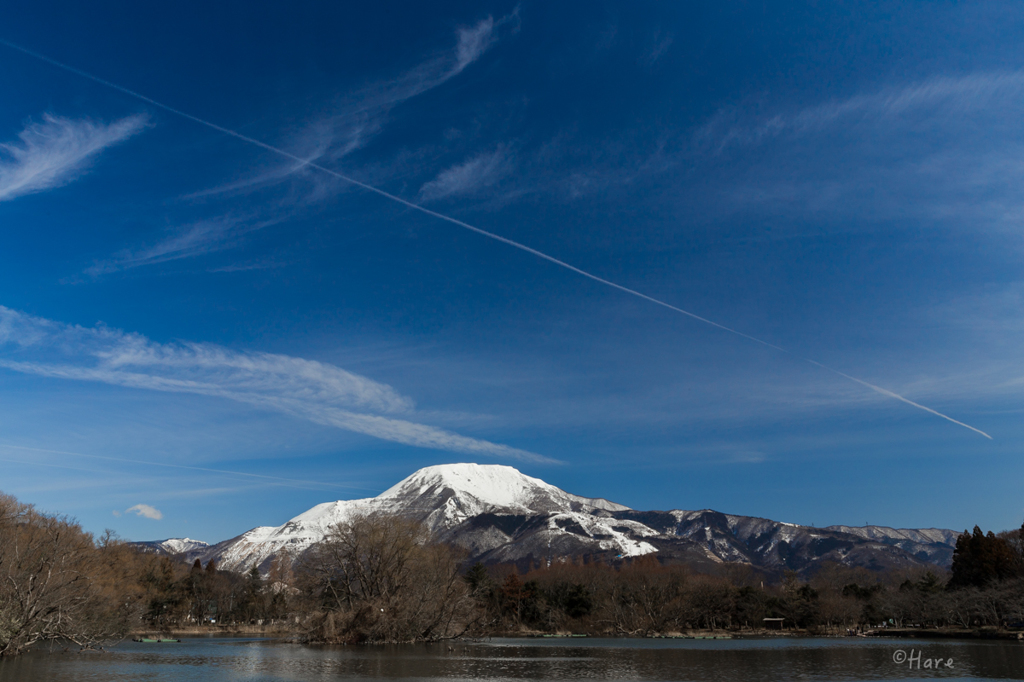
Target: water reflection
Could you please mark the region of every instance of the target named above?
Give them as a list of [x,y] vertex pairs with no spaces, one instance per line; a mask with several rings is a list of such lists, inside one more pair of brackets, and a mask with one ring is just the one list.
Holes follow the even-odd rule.
[[[123,643],[106,654],[87,654],[34,652],[24,657],[0,661],[0,680],[21,682],[166,681],[216,680],[258,682],[305,682],[342,679],[351,680],[406,679],[483,680],[714,680],[718,681],[803,679],[862,680],[940,678],[945,679],[1024,679],[1024,645],[1015,642],[837,639],[639,640],[589,639],[560,640],[500,639],[486,641],[374,647],[309,647],[270,640],[201,638],[174,644]],[[927,670],[923,661],[936,658],[953,659],[953,669]],[[922,663],[892,661],[896,650],[919,652]]]

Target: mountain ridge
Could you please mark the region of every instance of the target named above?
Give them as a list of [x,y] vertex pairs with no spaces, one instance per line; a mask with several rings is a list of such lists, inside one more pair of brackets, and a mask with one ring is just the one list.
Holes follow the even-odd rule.
[[[506,465],[452,464],[422,468],[373,498],[320,503],[279,526],[258,527],[214,545],[196,544],[181,552],[188,560],[215,561],[223,569],[243,571],[254,565],[266,572],[275,558],[285,553],[295,559],[325,536],[330,527],[364,514],[383,513],[404,515],[424,523],[437,538],[465,548],[471,560],[487,563],[519,563],[522,567],[574,557],[611,561],[653,553],[662,561],[683,561],[699,565],[737,563],[773,573],[791,569],[806,574],[827,561],[875,569],[932,565],[949,567],[957,533],[946,529],[898,529],[881,526],[856,527],[841,525],[817,528],[753,517],[725,514],[712,510],[638,511],[602,498],[590,498],[572,494]],[[159,544],[165,552],[175,545],[171,538]]]

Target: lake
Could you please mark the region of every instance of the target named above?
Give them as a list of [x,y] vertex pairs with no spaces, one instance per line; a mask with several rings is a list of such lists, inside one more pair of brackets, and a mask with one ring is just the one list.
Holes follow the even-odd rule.
[[312,647],[265,639],[208,637],[187,639],[179,644],[122,643],[106,653],[83,654],[37,651],[15,659],[0,660],[0,680],[14,682],[206,681],[289,682],[392,679],[497,680],[712,680],[725,682],[755,680],[1024,679],[1024,644],[1014,642],[844,638],[840,639],[788,638],[714,640],[608,639],[493,639],[481,641],[407,645]]

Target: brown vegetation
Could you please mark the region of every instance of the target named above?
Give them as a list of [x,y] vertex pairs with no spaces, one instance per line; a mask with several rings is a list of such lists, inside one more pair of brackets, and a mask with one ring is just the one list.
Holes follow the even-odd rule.
[[617,567],[604,564],[557,563],[522,574],[493,575],[481,566],[466,575],[478,585],[473,591],[485,613],[483,632],[491,634],[538,631],[584,633],[612,636],[651,636],[677,634],[695,630],[757,631],[764,628],[766,618],[782,618],[782,628],[818,634],[839,634],[879,627],[961,628],[1008,625],[1024,621],[1024,580],[1018,578],[991,584],[985,590],[974,586],[948,590],[940,576],[926,570],[878,574],[865,569],[826,564],[806,583],[790,572],[781,583],[765,584],[754,573],[697,574],[683,565],[662,565],[649,555]]
[[995,535],[976,529],[959,537],[951,572],[922,570],[884,573],[826,563],[807,581],[790,572],[778,580],[740,564],[722,564],[712,573],[699,573],[684,564],[662,564],[654,554],[612,564],[551,558],[520,575],[514,566],[463,566],[463,553],[430,537],[422,525],[400,517],[376,515],[355,518],[331,529],[325,540],[294,561],[281,555],[265,577],[254,567],[242,575],[143,551],[108,534],[96,540],[66,517],[43,514],[9,496],[0,495],[0,656],[16,654],[46,639],[92,648],[143,629],[165,631],[225,626],[287,630],[307,642],[397,642],[444,639],[465,634],[582,633],[616,636],[658,636],[697,630],[759,631],[767,619],[780,619],[786,629],[826,634],[869,628],[935,628],[1024,627],[1024,529]]
[[1024,626],[1024,528],[998,536],[975,529],[964,533],[958,542],[951,573],[922,569],[884,573],[826,563],[806,582],[790,571],[779,581],[771,581],[746,566],[724,564],[716,574],[697,574],[684,564],[663,565],[651,554],[614,566],[602,563],[554,562],[521,575],[496,567],[489,570],[475,565],[466,575],[478,603],[486,611],[485,626],[491,633],[528,630],[638,636],[676,633],[698,629],[756,630],[762,627],[766,618],[781,619],[785,628],[827,634],[881,627],[968,628],[991,626]]
[[140,591],[125,575],[126,568],[122,561],[126,554],[133,554],[108,536],[98,544],[74,522],[64,517],[43,514],[9,496],[0,494],[0,656],[18,654],[41,640],[65,640],[84,647],[93,647],[105,641],[122,637],[138,620],[143,608]]
[[397,642],[440,639],[465,631],[467,618],[471,617],[466,585],[459,575],[461,556],[448,545],[432,542],[421,524],[395,516],[369,515],[333,526],[323,541],[309,551],[296,569],[301,603],[307,610],[306,639],[315,642],[351,642],[360,641]]

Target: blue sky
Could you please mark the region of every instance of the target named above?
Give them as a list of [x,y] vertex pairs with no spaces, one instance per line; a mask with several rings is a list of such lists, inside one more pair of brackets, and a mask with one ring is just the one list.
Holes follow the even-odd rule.
[[[732,4],[453,3],[274,5],[180,3],[169,9],[117,3],[1,8],[0,102],[0,490],[135,540],[185,536],[216,542],[258,525],[277,525],[321,501],[374,495],[423,465],[463,461],[509,464],[570,491],[642,508],[706,508],[808,524],[1016,528],[1022,519],[1022,280],[1024,10],[1012,3]],[[723,330],[446,220],[460,221],[740,333]]]

